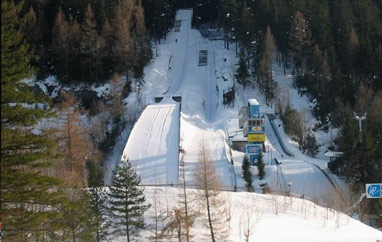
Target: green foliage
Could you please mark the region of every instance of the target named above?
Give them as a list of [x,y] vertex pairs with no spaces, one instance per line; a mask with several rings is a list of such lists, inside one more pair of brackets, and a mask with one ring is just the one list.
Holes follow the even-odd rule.
[[248,78],[249,78],[250,75],[249,74],[247,64],[246,65],[245,53],[244,49],[241,49],[240,52],[239,65],[237,70],[236,71],[235,77],[238,83],[240,83],[244,87],[250,83]]
[[2,1],[1,6],[1,124],[1,169],[2,225],[3,239],[11,241],[25,240],[27,233],[34,238],[38,237],[41,231],[54,230],[51,221],[58,215],[57,211],[43,209],[47,206],[55,206],[62,199],[62,195],[57,188],[59,181],[52,177],[43,175],[44,169],[50,166],[49,159],[53,158],[52,150],[55,144],[42,132],[32,132],[34,125],[43,118],[48,117],[52,114],[49,109],[45,110],[38,107],[37,103],[48,105],[46,97],[35,96],[21,80],[31,76],[34,71],[30,64],[34,57],[29,46],[24,40],[20,30],[20,23],[17,17],[14,5],[6,1]]
[[258,156],[257,166],[258,170],[258,175],[260,180],[263,180],[265,176],[266,172],[265,174],[265,165],[263,159],[263,155],[261,152]]
[[63,202],[60,209],[62,216],[60,220],[62,228],[65,231],[62,236],[63,237],[59,236],[58,239],[62,241],[90,241],[94,240],[95,228],[94,224],[96,224],[94,220],[95,216],[93,209],[92,211],[90,196],[87,192],[80,190],[73,189],[68,192],[67,196],[71,199]]
[[86,162],[86,167],[88,171],[88,184],[89,188],[88,189],[90,196],[90,203],[92,210],[94,214],[94,222],[96,238],[96,242],[103,241],[107,238],[108,234],[108,230],[110,227],[110,223],[108,223],[109,214],[107,204],[108,198],[108,194],[103,186],[104,184],[103,177],[103,173],[100,167],[96,162],[90,160]]
[[285,133],[291,136],[292,140],[297,141],[298,141],[302,140],[303,134],[302,121],[300,116],[298,112],[289,105],[287,105],[281,117],[282,121],[283,121],[284,129]]
[[318,152],[318,147],[314,134],[310,132],[307,132],[309,133],[305,135],[302,141],[301,148],[301,149],[305,154],[305,152],[310,156],[314,157]]
[[247,155],[245,155],[243,159],[242,166],[242,175],[245,181],[246,181],[246,186],[248,192],[253,191],[252,182],[252,175],[250,169],[250,165],[249,160]]
[[138,233],[141,228],[142,230],[145,226],[143,218],[144,213],[151,206],[146,204],[146,200],[142,190],[139,187],[140,183],[140,179],[135,172],[131,165],[128,161],[123,161],[121,164],[117,165],[113,173],[112,182],[110,189],[110,210],[111,214],[114,219],[112,226],[113,234],[120,235],[125,235],[129,242],[130,238]]

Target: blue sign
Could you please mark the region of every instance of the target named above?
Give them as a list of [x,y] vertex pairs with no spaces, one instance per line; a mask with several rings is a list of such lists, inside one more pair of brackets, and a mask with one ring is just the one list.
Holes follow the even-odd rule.
[[382,194],[381,192],[382,188],[382,184],[366,184],[366,197],[369,198],[382,198]]
[[262,145],[260,144],[249,144],[251,145],[246,145],[245,153],[248,154],[253,155],[257,155],[261,153],[262,151]]

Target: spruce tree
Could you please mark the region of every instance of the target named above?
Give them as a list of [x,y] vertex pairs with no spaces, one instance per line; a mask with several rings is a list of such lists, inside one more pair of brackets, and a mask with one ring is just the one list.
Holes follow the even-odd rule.
[[290,53],[294,59],[295,69],[297,75],[302,76],[303,72],[303,64],[305,59],[311,48],[311,33],[308,24],[303,15],[300,11],[297,11],[291,25],[291,28],[289,36],[290,49]]
[[263,155],[261,152],[258,156],[258,160],[257,164],[258,168],[258,175],[260,180],[262,180],[265,176],[265,165],[263,159]]
[[97,39],[98,37],[96,28],[97,28],[92,9],[88,3],[85,13],[84,19],[81,24],[82,37],[81,40],[81,49],[84,56],[82,63],[85,70],[86,75],[84,76],[85,80],[92,80],[95,76],[95,71],[96,73],[95,66],[96,62],[95,60],[98,52]]
[[107,193],[103,187],[104,183],[102,170],[96,162],[89,160],[87,160],[86,167],[88,171],[88,184],[89,188],[88,188],[90,195],[90,201],[92,209],[94,213],[94,223],[96,234],[96,242],[104,241],[108,234],[108,230],[110,226],[107,220],[108,216],[107,203]]
[[72,189],[67,191],[67,195],[71,199],[64,201],[61,205],[60,210],[62,214],[61,221],[61,226],[64,231],[61,238],[56,238],[56,241],[93,241],[95,232],[95,221],[96,216],[93,211],[91,205],[90,195],[82,190]]
[[69,47],[68,43],[69,33],[69,26],[64,14],[61,8],[60,8],[57,14],[55,22],[52,31],[52,44],[51,46],[53,51],[54,69],[58,75],[63,81],[68,82],[68,75],[69,67],[68,69],[69,55]]
[[247,64],[246,62],[244,49],[243,48],[240,50],[239,65],[239,66],[237,70],[236,71],[235,77],[238,83],[241,84],[245,88],[246,85],[249,84],[249,79],[248,81],[249,76]]
[[244,181],[245,179],[247,191],[249,191],[249,192],[253,190],[252,185],[252,175],[250,169],[250,165],[249,160],[247,155],[245,155],[243,159],[242,166],[242,174]]
[[146,212],[151,205],[146,204],[146,200],[142,190],[139,187],[140,183],[140,179],[128,161],[124,161],[115,168],[112,179],[112,184],[110,188],[110,211],[114,220],[112,224],[112,230],[114,235],[125,235],[128,242],[132,239],[132,236],[136,235],[139,231],[145,227],[143,217],[145,210]]
[[56,188],[60,181],[54,178],[42,174],[44,169],[50,165],[49,159],[53,157],[51,151],[55,145],[44,132],[34,129],[38,121],[51,115],[51,111],[42,109],[37,103],[48,106],[48,98],[34,95],[22,80],[33,75],[34,71],[30,64],[34,57],[29,46],[24,40],[19,28],[20,24],[16,16],[13,5],[6,1],[2,1],[1,6],[1,135],[1,189],[2,231],[2,239],[9,241],[23,241],[27,239],[27,234],[34,239],[38,239],[38,235],[48,230],[53,231],[50,221],[58,215],[58,211],[52,209],[46,210],[46,206],[57,206],[60,194]]

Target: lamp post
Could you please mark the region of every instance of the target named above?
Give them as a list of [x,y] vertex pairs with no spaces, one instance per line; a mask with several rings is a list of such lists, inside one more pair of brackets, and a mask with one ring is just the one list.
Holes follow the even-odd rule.
[[292,181],[289,181],[288,184],[288,196],[290,196],[291,187],[292,185]]
[[359,140],[361,143],[362,139],[362,121],[366,119],[367,113],[365,112],[362,117],[361,114],[356,114],[354,111],[353,114],[356,120],[357,119],[359,123]]

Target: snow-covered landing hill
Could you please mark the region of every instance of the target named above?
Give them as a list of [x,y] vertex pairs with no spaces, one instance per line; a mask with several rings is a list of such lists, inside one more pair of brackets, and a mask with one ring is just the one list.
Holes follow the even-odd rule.
[[[355,242],[375,242],[382,239],[382,233],[362,223],[332,209],[321,207],[309,201],[295,198],[266,194],[261,194],[241,192],[222,192],[218,195],[224,202],[219,210],[218,217],[221,221],[219,226],[216,226],[217,241],[246,241],[245,233],[249,230],[249,241],[312,242],[318,241]],[[145,193],[146,197],[151,206],[150,210],[145,214],[145,220],[148,229],[139,234],[138,241],[155,241],[155,217],[158,217],[158,234],[167,223],[174,208],[180,207],[183,200],[183,189],[177,188],[153,187],[145,187]],[[191,229],[192,241],[211,241],[207,220],[207,216],[200,199],[195,199],[195,194],[198,190],[187,189],[188,201],[195,201],[188,204],[194,211],[201,211]],[[160,241],[177,241],[177,232],[174,231]],[[114,241],[124,241],[125,237],[114,238]],[[212,214],[216,216],[216,210],[212,210]]]

